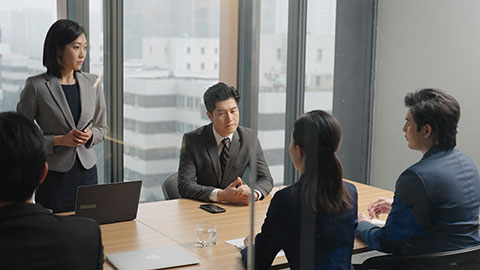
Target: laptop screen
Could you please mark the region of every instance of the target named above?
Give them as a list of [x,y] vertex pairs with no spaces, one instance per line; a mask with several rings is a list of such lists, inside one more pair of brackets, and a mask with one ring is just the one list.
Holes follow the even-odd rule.
[[75,214],[75,216],[91,218],[96,220],[100,224],[101,224],[132,220],[136,218],[137,213],[142,181],[138,180],[134,181],[106,184],[82,186],[78,187]]

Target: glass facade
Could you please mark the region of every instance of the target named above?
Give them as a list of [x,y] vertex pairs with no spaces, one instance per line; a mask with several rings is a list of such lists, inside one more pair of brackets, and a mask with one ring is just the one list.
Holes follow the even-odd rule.
[[0,10],[0,111],[15,111],[19,98],[20,93],[24,86],[27,77],[44,72],[46,70],[42,65],[43,44],[45,36],[49,27],[56,19],[56,0],[28,1],[2,0]]
[[161,186],[165,178],[178,170],[180,147],[183,134],[203,125],[209,123],[203,103],[202,97],[205,90],[218,81],[219,45],[219,22],[220,0],[201,1],[183,0],[124,0],[124,175],[126,180],[143,179],[141,201],[163,200]]

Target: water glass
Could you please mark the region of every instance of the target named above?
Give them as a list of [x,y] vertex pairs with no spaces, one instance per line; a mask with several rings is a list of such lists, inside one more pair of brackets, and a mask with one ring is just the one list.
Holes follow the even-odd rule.
[[202,247],[207,247],[214,246],[216,243],[216,223],[206,222],[204,223],[197,224],[197,243]]

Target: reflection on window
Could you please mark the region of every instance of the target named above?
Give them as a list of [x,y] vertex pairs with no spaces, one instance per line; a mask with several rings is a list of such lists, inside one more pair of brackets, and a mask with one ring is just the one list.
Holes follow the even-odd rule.
[[[209,122],[201,99],[205,90],[218,81],[218,69],[213,67],[218,63],[220,0],[198,0],[190,1],[168,0],[124,0],[124,43],[124,81],[124,91],[125,101],[133,95],[138,102],[134,104],[125,102],[124,107],[124,175],[126,179],[143,179],[141,201],[163,200],[161,185],[168,175],[178,170],[178,163],[182,134]],[[149,47],[153,47],[152,54],[149,54]],[[158,52],[155,48],[165,48]]]
[[27,77],[47,71],[42,65],[42,59],[44,38],[50,26],[56,19],[56,0],[29,1],[28,3],[23,1],[9,0],[2,0],[0,7],[0,111],[15,111],[19,98],[20,92],[23,88]]
[[279,185],[283,184],[284,156],[284,137],[286,93],[286,62],[287,38],[288,0],[262,0],[261,5],[260,55],[259,72],[259,87],[258,136],[264,152],[265,157],[270,169],[275,185]]
[[304,109],[305,112],[315,109],[319,109],[331,112],[332,108],[333,94],[333,77],[335,33],[335,24],[336,0],[308,0],[307,23],[306,58],[305,104]]
[[[90,0],[89,5],[90,12],[89,15],[89,38],[88,42],[90,66],[89,72],[98,75],[102,75],[104,67],[103,60],[103,0]],[[96,153],[97,159],[98,180],[100,184],[112,181],[107,176],[110,174],[105,174],[105,165],[104,142],[103,140],[102,143],[95,145],[94,149]],[[103,87],[103,75],[101,81]]]

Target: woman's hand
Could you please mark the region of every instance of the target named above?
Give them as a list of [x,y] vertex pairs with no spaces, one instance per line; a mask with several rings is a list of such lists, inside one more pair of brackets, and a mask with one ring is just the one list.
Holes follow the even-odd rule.
[[56,146],[60,146],[75,147],[83,145],[91,138],[93,133],[92,132],[88,127],[84,131],[73,129],[64,135],[59,135],[54,137],[54,145]]
[[75,137],[77,138],[77,142],[81,143],[81,145],[84,145],[91,138],[93,134],[91,130],[88,127],[83,130],[84,131],[78,130],[72,130]]

